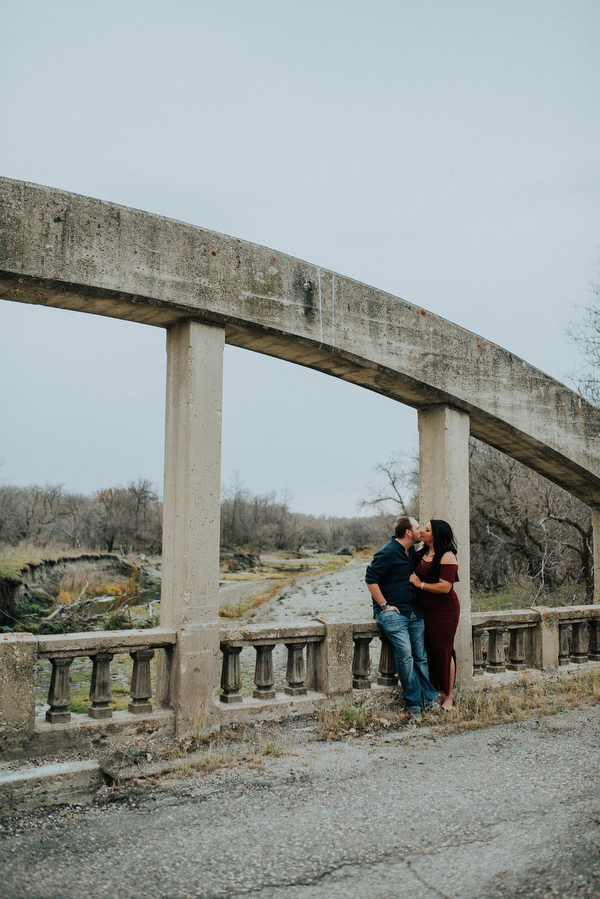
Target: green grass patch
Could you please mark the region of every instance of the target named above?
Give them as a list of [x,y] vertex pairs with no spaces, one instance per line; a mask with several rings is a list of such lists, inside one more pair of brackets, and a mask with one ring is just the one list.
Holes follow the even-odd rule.
[[578,584],[563,585],[559,590],[551,592],[539,592],[530,584],[516,584],[503,591],[494,593],[473,593],[471,599],[471,611],[476,612],[493,612],[497,611],[529,608],[534,604],[542,606],[559,607],[574,605],[582,605],[586,602],[584,585]]
[[38,548],[26,548],[22,549],[13,547],[4,547],[0,549],[0,576],[9,577],[18,579],[26,566],[32,564],[39,564],[45,560],[54,560],[64,555],[62,551],[51,552],[43,551]]
[[[86,714],[91,703],[89,699],[89,685],[80,687],[72,691],[71,698],[71,702],[67,709],[73,713],[82,714]],[[129,697],[129,688],[113,683],[112,684],[112,697],[109,704],[113,711],[122,711],[128,709]]]

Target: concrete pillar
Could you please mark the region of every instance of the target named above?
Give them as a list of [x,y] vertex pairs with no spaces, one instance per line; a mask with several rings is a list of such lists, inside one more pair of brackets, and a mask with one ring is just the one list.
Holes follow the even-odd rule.
[[539,616],[539,625],[533,629],[533,662],[532,667],[543,671],[556,670],[559,665],[559,652],[560,642],[559,617],[556,610],[539,607],[536,610]]
[[[176,714],[176,728],[179,735],[210,722],[217,716],[215,704],[219,691],[219,657],[218,602],[222,386],[224,329],[195,322],[182,322],[170,328],[167,337],[167,388],[165,474],[163,520],[163,565],[161,607],[161,624],[177,631],[177,644],[170,665],[158,668],[164,678],[169,667],[168,703]],[[165,683],[158,685],[157,694],[165,696]]]
[[0,634],[0,752],[20,749],[27,744],[33,733],[35,724],[35,696],[37,649],[37,638],[27,633]]
[[308,689],[324,693],[330,697],[352,693],[352,663],[354,647],[352,622],[334,616],[319,616],[316,620],[326,625],[326,634],[323,642],[309,642],[307,649],[307,667],[306,684]]
[[593,546],[594,576],[594,603],[600,603],[600,507],[592,507]]
[[431,518],[443,519],[451,523],[458,545],[459,582],[455,588],[461,607],[461,614],[455,642],[457,661],[457,683],[464,688],[472,686],[473,653],[470,614],[471,607],[470,592],[469,478],[468,440],[469,440],[469,415],[444,404],[418,409],[420,482],[419,491],[420,522],[425,525]]

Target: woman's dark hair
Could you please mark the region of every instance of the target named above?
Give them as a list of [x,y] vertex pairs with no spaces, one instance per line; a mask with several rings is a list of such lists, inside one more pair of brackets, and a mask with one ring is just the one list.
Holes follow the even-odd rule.
[[[446,521],[442,520],[431,519],[430,522],[433,538],[434,557],[428,573],[434,578],[434,582],[439,580],[440,566],[444,553],[450,551],[457,556],[457,546],[451,526]],[[427,551],[427,547],[425,544],[422,549],[418,551],[416,563],[418,563]]]

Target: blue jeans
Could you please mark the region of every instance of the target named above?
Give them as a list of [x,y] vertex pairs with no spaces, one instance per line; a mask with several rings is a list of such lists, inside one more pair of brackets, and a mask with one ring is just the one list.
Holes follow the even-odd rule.
[[376,621],[385,633],[393,648],[396,669],[403,691],[407,710],[419,709],[424,705],[437,704],[438,696],[437,692],[430,682],[428,664],[424,641],[424,619],[420,609],[402,613],[392,608],[382,612],[375,612],[374,616]]

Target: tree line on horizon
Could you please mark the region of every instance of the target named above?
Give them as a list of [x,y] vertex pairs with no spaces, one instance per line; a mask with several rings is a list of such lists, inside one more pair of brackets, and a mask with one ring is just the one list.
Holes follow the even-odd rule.
[[[499,451],[471,438],[470,445],[471,579],[474,590],[491,592],[524,582],[540,593],[554,592],[567,584],[583,584],[588,601],[592,601],[594,576],[591,513],[586,504]],[[332,551],[349,550],[354,552],[378,547],[389,539],[396,516],[406,514],[419,518],[417,465],[404,470],[396,458],[377,466],[381,488],[360,503],[370,514],[355,517],[317,516],[293,512],[287,495],[253,494],[237,481],[222,492],[220,538],[223,548],[242,549],[255,559],[262,551],[300,551],[308,548]],[[162,503],[149,480],[140,479],[126,486],[99,490],[92,496],[68,493],[60,486],[0,487],[0,543],[8,546],[64,544],[70,548],[160,554],[162,541]]]
[[[162,545],[162,503],[149,480],[140,479],[127,485],[102,489],[89,496],[67,492],[61,485],[19,487],[0,485],[0,543],[7,546],[63,544],[72,549],[96,549],[160,554]],[[288,496],[278,497],[276,492],[256,496],[237,483],[234,487],[223,491],[221,509],[221,540],[224,545],[238,548],[245,547],[253,556],[267,550],[299,551],[305,545],[336,550],[346,548],[356,551],[376,543],[380,538],[382,524],[380,515],[350,517],[316,516],[293,512]]]

